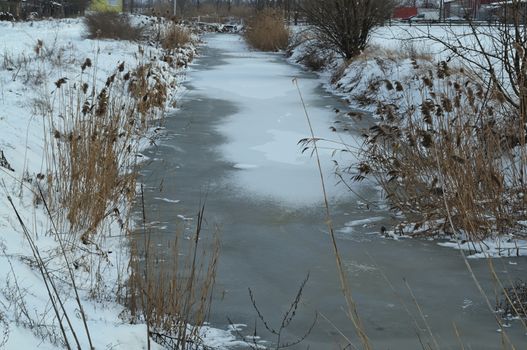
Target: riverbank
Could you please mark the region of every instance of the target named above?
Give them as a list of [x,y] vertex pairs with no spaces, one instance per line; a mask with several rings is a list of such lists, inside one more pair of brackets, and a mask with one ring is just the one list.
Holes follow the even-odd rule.
[[[140,152],[155,140],[159,123],[175,106],[184,89],[181,84],[185,79],[186,68],[197,53],[193,44],[172,51],[163,50],[156,41],[140,42],[88,39],[82,18],[14,23],[0,21],[0,181],[1,185],[0,208],[1,247],[0,262],[0,347],[8,349],[52,349],[64,347],[66,338],[72,347],[94,348],[137,349],[147,347],[147,327],[141,323],[133,324],[123,303],[125,299],[130,257],[128,236],[130,228],[129,215],[135,192],[135,180],[127,176],[131,168],[144,159]],[[230,334],[205,327],[201,330],[204,340],[220,348],[234,338]],[[133,21],[160,30],[163,22],[147,17],[136,17]],[[101,194],[115,189],[121,192],[104,199]],[[70,185],[79,182],[79,187],[74,191]]]
[[[515,128],[508,117],[515,111],[506,111],[498,94],[485,90],[485,83],[475,63],[471,65],[444,47],[440,40],[451,42],[461,38],[457,45],[473,46],[470,28],[415,27],[397,26],[379,27],[373,31],[369,46],[361,55],[347,62],[331,51],[321,48],[307,27],[296,29],[289,52],[289,61],[318,72],[328,91],[342,97],[348,109],[358,109],[372,114],[377,120],[377,126],[364,133],[357,163],[342,165],[341,170],[351,185],[366,177],[376,180],[390,198],[390,204],[402,220],[400,224],[385,233],[396,238],[417,236],[440,239],[442,245],[464,250],[471,258],[522,256],[527,254],[527,243],[523,216],[514,213],[523,200],[516,201],[516,192],[523,193],[523,187],[508,186],[518,181],[508,170],[520,165],[511,159],[521,150],[510,142],[516,136],[510,130]],[[449,126],[456,119],[460,125],[474,125],[476,130],[485,130],[492,124],[492,137],[484,141],[466,129]],[[483,45],[491,45],[492,28],[484,28],[486,34]],[[506,216],[512,223],[504,227],[493,223]],[[495,174],[488,184],[478,175],[483,173]],[[492,142],[496,155],[474,151],[487,149]],[[353,111],[347,113],[351,120],[361,118],[361,112]],[[393,190],[395,182],[404,189],[405,195]],[[397,146],[394,156],[383,143]],[[428,151],[433,144],[441,145],[437,152]],[[488,209],[478,203],[496,203]],[[465,213],[464,209],[469,207],[472,212]],[[449,220],[449,213],[457,213]],[[441,159],[438,166],[437,159],[438,153]],[[449,144],[456,139],[457,144]],[[460,219],[470,217],[479,219]]]

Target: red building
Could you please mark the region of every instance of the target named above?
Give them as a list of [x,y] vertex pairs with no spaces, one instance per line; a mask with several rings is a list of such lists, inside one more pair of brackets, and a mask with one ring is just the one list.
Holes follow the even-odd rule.
[[407,20],[414,16],[416,16],[418,13],[417,7],[398,7],[394,9],[393,15],[392,19],[403,20]]

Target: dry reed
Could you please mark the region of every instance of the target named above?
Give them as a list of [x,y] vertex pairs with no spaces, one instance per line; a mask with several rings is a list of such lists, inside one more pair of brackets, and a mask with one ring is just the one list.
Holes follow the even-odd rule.
[[[149,330],[149,336],[158,343],[168,348],[177,349],[198,349],[201,343],[199,330],[204,323],[209,312],[211,296],[215,280],[219,251],[219,242],[215,238],[211,243],[211,247],[201,247],[200,242],[203,238],[202,228],[204,208],[203,206],[197,216],[196,230],[190,241],[183,241],[180,234],[176,233],[174,240],[168,252],[169,258],[160,259],[160,252],[155,251],[150,240],[150,232],[143,230],[144,239],[138,238],[133,241],[132,248],[134,258],[131,262],[132,274],[128,284],[127,302],[133,319],[146,322]],[[143,262],[137,257],[144,257]],[[144,214],[143,220],[147,219]]]
[[[521,154],[525,140],[521,140],[517,131],[519,126],[513,112],[506,107],[492,87],[476,81],[459,72],[454,77],[453,70],[444,61],[438,65],[436,72],[425,73],[420,76],[422,101],[416,108],[411,102],[401,103],[401,108],[393,104],[378,104],[377,113],[382,117],[382,121],[370,129],[365,139],[364,160],[353,169],[353,179],[360,181],[366,176],[374,176],[383,187],[394,210],[403,212],[408,220],[416,223],[407,231],[415,234],[426,235],[440,233],[482,244],[483,239],[497,235],[526,235],[518,226],[518,221],[525,220],[524,169],[525,163]],[[384,82],[384,87],[403,86],[398,82]],[[456,232],[449,225],[447,207],[450,211]]]
[[163,30],[161,34],[161,44],[164,50],[174,50],[183,47],[188,44],[192,41],[192,37],[190,32],[185,28],[179,25],[173,24]]
[[262,11],[248,22],[248,28],[245,34],[245,37],[248,43],[253,47],[259,50],[266,51],[276,51],[286,49],[289,42],[290,32],[288,28],[287,28],[281,15],[272,11]]

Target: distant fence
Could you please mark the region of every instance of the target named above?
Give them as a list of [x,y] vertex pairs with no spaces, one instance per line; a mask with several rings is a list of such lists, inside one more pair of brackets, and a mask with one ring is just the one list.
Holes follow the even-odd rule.
[[425,20],[416,21],[400,20],[390,20],[386,22],[385,21],[385,25],[392,26],[392,25],[403,26],[416,26],[420,27],[425,26],[425,27],[438,26],[467,26],[471,25],[480,27],[485,26],[502,26],[511,25],[498,21],[482,21],[452,20],[440,20],[442,21],[434,20],[427,21]]

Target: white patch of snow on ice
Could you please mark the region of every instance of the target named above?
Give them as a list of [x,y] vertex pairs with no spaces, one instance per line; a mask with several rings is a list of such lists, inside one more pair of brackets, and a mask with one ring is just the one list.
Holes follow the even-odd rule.
[[181,200],[176,200],[163,197],[154,197],[154,199],[164,201],[162,202],[173,203],[179,203],[180,201]]

